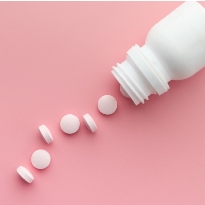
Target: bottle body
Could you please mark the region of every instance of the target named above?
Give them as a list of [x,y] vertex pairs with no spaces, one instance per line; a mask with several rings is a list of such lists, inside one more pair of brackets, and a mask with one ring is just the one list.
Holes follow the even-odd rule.
[[112,72],[115,77],[134,102],[136,105],[145,100],[151,94],[157,93],[160,95],[169,90],[168,82],[171,80],[180,80],[185,79],[193,75],[205,66],[205,10],[198,2],[185,2],[167,16],[152,27],[147,36],[145,45],[140,48],[138,45],[133,46],[127,53],[127,57],[125,61],[113,68]]

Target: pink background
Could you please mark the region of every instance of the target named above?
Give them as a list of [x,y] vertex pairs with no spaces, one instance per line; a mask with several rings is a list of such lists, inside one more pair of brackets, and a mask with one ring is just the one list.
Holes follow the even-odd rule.
[[[53,2],[49,3],[41,2],[0,2],[0,9],[0,137],[1,141],[0,156],[0,205],[41,205],[45,204],[54,205],[58,204],[85,205],[205,205],[205,70],[201,71],[191,78],[183,81],[170,83],[171,90],[161,96],[151,96],[149,101],[136,107],[131,101],[120,95],[119,85],[110,72],[113,65],[124,60],[128,49],[136,43],[143,46],[147,32],[152,26],[182,3],[180,2],[64,2]],[[30,162],[30,155],[38,148],[43,148],[50,152],[52,159],[51,165],[47,169],[40,171],[33,168]],[[97,101],[103,94],[112,94],[118,101],[118,110],[113,116],[103,116],[97,109]],[[62,116],[69,113],[77,115],[81,121],[80,131],[69,137],[60,130],[59,123]],[[20,165],[27,167],[35,177],[33,184],[27,184],[16,174],[16,168]],[[94,118],[98,126],[97,132],[93,134],[88,131],[82,121],[82,116],[86,113],[90,113]],[[41,138],[38,129],[41,124],[47,125],[53,134],[54,141],[51,145],[47,145]],[[205,6],[205,2],[200,3]]]

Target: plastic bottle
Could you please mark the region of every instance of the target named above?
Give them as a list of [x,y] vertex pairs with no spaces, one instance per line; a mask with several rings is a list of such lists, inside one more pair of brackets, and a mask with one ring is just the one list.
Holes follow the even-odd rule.
[[112,69],[112,73],[136,105],[143,103],[146,98],[148,101],[148,96],[156,93],[160,95],[168,91],[169,87],[168,82],[171,80],[180,80],[185,79],[193,75],[205,66],[205,8],[197,2],[185,2],[151,28],[147,36],[145,45],[140,48],[137,44],[128,50],[126,60]]

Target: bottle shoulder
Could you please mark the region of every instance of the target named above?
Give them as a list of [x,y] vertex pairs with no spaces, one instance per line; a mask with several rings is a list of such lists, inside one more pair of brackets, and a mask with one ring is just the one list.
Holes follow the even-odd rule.
[[167,16],[152,27],[147,36],[146,40],[146,44],[159,59],[166,69],[171,78],[175,80],[179,80],[187,78],[191,76],[200,70],[205,64],[205,9],[199,4],[195,2],[193,3],[186,2],[179,7]]

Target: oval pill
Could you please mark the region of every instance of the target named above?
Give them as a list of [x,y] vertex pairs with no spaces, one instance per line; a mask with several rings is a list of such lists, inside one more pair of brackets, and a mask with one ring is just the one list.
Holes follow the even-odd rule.
[[101,97],[98,101],[98,108],[101,113],[107,115],[113,114],[116,110],[117,108],[117,102],[115,98],[113,96],[109,95],[105,95]]
[[29,170],[22,166],[19,166],[16,171],[17,171],[17,172],[21,178],[25,181],[29,183],[33,183],[32,182],[34,179],[33,175],[31,174]]
[[38,169],[44,169],[49,166],[51,159],[50,155],[46,150],[40,149],[38,150],[37,150],[32,154],[31,158],[31,162],[34,167]]
[[60,126],[63,132],[64,132],[68,134],[72,134],[78,131],[78,130],[80,126],[80,122],[79,119],[74,115],[72,114],[68,114],[66,115],[62,118],[60,122]]
[[84,114],[86,115],[83,115],[84,122],[86,126],[91,132],[95,132],[97,130],[97,126],[94,120],[89,114]]
[[52,135],[50,131],[45,125],[41,125],[40,127],[39,125],[39,130],[43,139],[44,139],[46,143],[50,144],[53,140],[53,139]]
[[120,91],[123,96],[127,98],[131,98],[129,96],[122,86],[120,84]]

